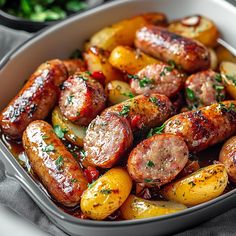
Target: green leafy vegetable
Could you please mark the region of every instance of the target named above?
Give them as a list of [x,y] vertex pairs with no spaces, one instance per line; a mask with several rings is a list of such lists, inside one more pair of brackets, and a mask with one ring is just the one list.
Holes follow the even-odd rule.
[[122,109],[119,113],[119,115],[126,117],[128,114],[130,110],[130,106],[126,105],[124,105]]
[[55,163],[57,167],[58,170],[60,170],[64,163],[64,161],[63,156],[59,156],[56,160]]
[[43,152],[48,152],[46,153],[50,152],[54,152],[55,150],[54,145],[50,144],[45,147],[43,148],[42,149]]
[[149,160],[146,165],[146,166],[151,168],[155,166],[154,162]]
[[59,125],[55,125],[54,127],[54,131],[56,134],[60,139],[64,138],[64,136],[67,131],[66,129],[62,129]]
[[147,137],[148,138],[154,135],[155,134],[162,134],[165,128],[165,124],[163,124],[159,127],[156,127],[151,129],[148,134]]
[[193,90],[187,87],[186,89],[186,93],[187,97],[190,101],[194,101],[196,98],[194,93]]

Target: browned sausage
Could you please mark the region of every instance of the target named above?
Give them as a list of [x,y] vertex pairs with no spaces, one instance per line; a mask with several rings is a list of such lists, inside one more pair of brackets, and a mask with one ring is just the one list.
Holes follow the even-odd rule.
[[137,73],[137,76],[132,76],[132,78],[130,84],[131,88],[135,94],[157,93],[165,95],[168,97],[172,97],[178,93],[178,91],[180,91],[184,84],[184,75],[177,70],[175,69],[171,66],[167,64],[162,63],[160,64],[152,64],[147,66],[141,70]]
[[38,177],[48,191],[53,197],[56,201],[66,206],[72,207],[78,204],[81,196],[83,192],[87,187],[87,182],[79,165],[57,136],[55,134],[52,128],[49,124],[44,121],[37,120],[29,124],[23,135],[23,145],[27,154],[32,168],[34,172]]
[[186,100],[190,109],[195,109],[199,107],[207,106],[215,103],[223,101],[225,98],[225,89],[221,78],[219,74],[211,70],[206,70],[192,75],[186,80],[185,85]]
[[42,64],[33,74],[18,94],[11,101],[5,109],[1,112],[0,117],[0,123],[3,133],[7,135],[13,139],[17,139],[21,138],[23,132],[26,128],[29,123],[35,120],[39,119],[43,119],[46,117],[57,101],[60,93],[60,89],[59,87],[67,77],[67,71],[65,65],[59,60],[52,60]]
[[106,98],[104,89],[100,83],[93,79],[86,73],[76,73],[64,82],[59,101],[59,106],[63,115],[71,121],[77,124],[82,125],[88,125],[105,107]]
[[86,71],[86,67],[85,62],[80,59],[66,59],[68,60],[63,60],[63,62],[67,69],[69,75],[72,75],[77,72],[82,72]]
[[159,187],[173,180],[185,166],[188,160],[188,156],[189,152],[186,144],[182,138],[176,135],[170,134],[162,134],[158,135],[155,135],[143,141],[134,148],[130,154],[128,160],[128,171],[131,176],[136,182],[143,183],[147,186],[157,186]]
[[132,145],[133,141],[133,137],[131,129],[129,124],[125,118],[118,115],[114,113],[110,113],[103,116],[97,116],[90,124],[86,132],[86,136],[84,140],[84,149],[86,152],[86,162],[93,166],[98,166],[102,168],[110,168],[115,165],[118,161],[126,152]]
[[220,162],[223,163],[226,168],[229,178],[232,182],[236,183],[236,136],[230,138],[223,146],[220,152],[219,159]]
[[199,151],[205,149],[226,139],[235,134],[236,130],[236,101],[226,101],[221,103],[215,104],[196,110],[179,114],[171,118],[165,123],[164,133],[173,133],[182,136],[188,145],[189,151]]
[[193,72],[210,68],[210,55],[206,47],[200,43],[191,39],[186,38],[176,34],[172,33],[165,29],[154,25],[148,25],[150,26],[145,26],[139,29],[136,33],[135,45],[144,52],[166,62],[173,61],[179,66],[183,69],[188,72]]
[[155,94],[154,93],[149,95],[140,95],[116,105],[110,107],[104,110],[102,114],[112,113],[115,112],[121,116],[126,117],[130,124],[133,132],[141,131],[143,132],[147,131],[151,128],[160,125],[165,121],[172,115],[173,109],[172,104],[169,99],[165,95]]

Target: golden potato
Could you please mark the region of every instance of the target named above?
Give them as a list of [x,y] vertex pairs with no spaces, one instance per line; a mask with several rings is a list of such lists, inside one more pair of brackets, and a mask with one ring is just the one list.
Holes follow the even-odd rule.
[[64,130],[65,132],[65,138],[69,141],[74,144],[82,147],[83,145],[83,140],[85,136],[86,131],[86,127],[79,126],[74,124],[62,116],[61,112],[59,108],[60,107],[55,107],[52,113],[52,123],[54,127],[57,126],[59,126],[61,130]]
[[165,186],[161,192],[166,199],[172,201],[176,202],[181,203],[187,206],[193,206],[207,201],[215,198],[222,194],[227,185],[228,179],[227,171],[223,164],[215,164],[200,169],[190,175],[176,181]]
[[190,38],[197,40],[206,46],[211,47],[212,47],[216,46],[217,42],[217,37],[218,39],[219,34],[218,30],[215,24],[209,19],[207,17],[194,15],[196,16],[190,16],[173,22],[169,25],[168,29],[172,32],[179,34],[185,37]]
[[117,104],[134,97],[134,95],[129,84],[125,82],[117,80],[113,80],[107,84],[105,89],[109,103],[112,105],[113,105]]
[[88,217],[92,219],[98,220],[102,220],[111,214],[121,206],[129,195],[131,191],[132,186],[132,182],[131,178],[126,170],[121,168],[112,168],[90,185],[86,191],[82,194],[80,206],[83,213]]
[[116,80],[122,80],[123,78],[123,74],[117,69],[113,67],[112,66],[109,62],[108,59],[110,54],[109,52],[95,46],[90,48],[89,49],[88,51],[84,53],[84,58],[87,65],[88,69],[91,73],[96,72],[102,72],[105,77],[105,83],[108,83],[109,81]]
[[213,70],[215,70],[217,68],[218,62],[217,56],[215,51],[211,48],[208,48],[208,49],[210,53],[211,68]]
[[236,57],[228,50],[224,47],[222,46],[218,46],[216,49],[216,53],[218,61],[218,63],[220,63],[224,61],[228,61],[231,62],[236,63]]
[[109,61],[111,65],[120,70],[126,72],[124,73],[134,74],[145,67],[145,66],[156,63],[161,63],[158,60],[143,53],[138,50],[133,49],[129,47],[123,46],[117,46],[111,53],[110,58],[109,56]]
[[236,99],[236,63],[234,63],[225,61],[220,64],[220,72],[224,82],[227,93],[234,99]]
[[147,218],[164,215],[173,213],[186,209],[187,207],[182,204],[172,202],[168,201],[153,201],[145,200],[141,198],[139,198],[133,195],[130,195],[123,204],[120,209],[121,209],[122,218],[126,219],[127,220],[136,219]]
[[121,21],[109,27],[106,27],[102,29],[91,37],[90,41],[85,45],[86,49],[87,49],[92,46],[97,46],[104,49],[109,51],[113,50],[116,46],[121,45],[133,46],[135,35],[135,31],[136,33],[137,29],[144,25],[149,23],[159,25],[165,25],[167,22],[166,16],[164,14],[160,13],[147,13],[145,14],[134,17],[133,18]]

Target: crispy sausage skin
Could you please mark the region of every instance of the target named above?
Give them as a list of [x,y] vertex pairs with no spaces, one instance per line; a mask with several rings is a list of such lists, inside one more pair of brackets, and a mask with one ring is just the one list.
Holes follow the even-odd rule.
[[129,156],[128,161],[128,171],[130,175],[136,182],[146,184],[144,185],[149,187],[154,186],[159,187],[173,180],[185,166],[188,160],[188,154],[189,154],[187,146],[182,137],[172,134],[162,134],[158,135],[155,135],[143,141],[136,146],[132,151]]
[[19,139],[22,135],[28,124],[33,121],[38,119],[42,119],[46,118],[46,117],[57,101],[60,93],[60,89],[59,87],[67,78],[67,71],[65,66],[62,61],[58,60],[52,60],[42,64],[31,76],[24,86],[20,91],[11,101],[5,109],[1,112],[0,117],[0,125],[3,133],[13,139]]
[[125,118],[118,115],[114,113],[109,113],[103,116],[97,116],[90,124],[86,132],[86,136],[84,140],[84,149],[86,152],[86,160],[89,164],[93,166],[97,166],[103,168],[110,168],[116,164],[123,155],[129,150],[133,143],[133,137],[132,132],[130,126],[128,122]]
[[137,73],[137,77],[135,76],[132,77],[130,84],[132,91],[136,94],[157,93],[165,95],[168,97],[172,97],[178,93],[178,91],[180,91],[184,84],[184,75],[177,70],[170,66],[170,65],[162,63],[157,63],[159,64],[152,64],[147,66],[141,70]]
[[83,72],[87,70],[85,62],[80,59],[66,59],[68,60],[63,60],[63,62],[67,69],[69,75],[73,75],[74,74],[77,72]]
[[233,100],[215,104],[197,110],[181,113],[177,115],[172,117],[166,121],[165,126],[164,133],[173,133],[182,136],[186,142],[190,151],[198,152],[205,149],[226,139],[235,134],[236,130],[236,101]]
[[168,98],[164,95],[154,93],[149,95],[140,95],[108,108],[104,110],[102,114],[112,113],[115,112],[121,116],[126,117],[130,124],[133,132],[137,132],[141,131],[144,132],[149,130],[149,129],[162,124],[165,121],[172,115],[173,109],[172,104]]
[[68,151],[60,140],[55,134],[51,126],[47,122],[38,120],[29,124],[23,134],[23,145],[27,154],[32,168],[35,173],[46,188],[56,201],[66,206],[71,207],[77,205],[83,192],[87,187],[87,182],[79,165],[73,157],[71,153]]
[[235,136],[231,138],[223,145],[223,146],[220,152],[219,159],[220,162],[223,163],[226,168],[229,178],[232,182],[236,183],[236,158],[235,160],[236,154],[236,136]]
[[62,89],[59,101],[59,106],[63,115],[68,119],[73,122],[79,125],[83,125],[87,126],[105,107],[106,97],[105,92],[101,84],[95,80],[90,77],[87,73],[77,73],[67,79],[63,84],[63,89]]
[[186,71],[192,73],[201,70],[208,69],[210,66],[210,55],[206,47],[200,43],[191,39],[186,38],[176,34],[172,33],[165,29],[157,26],[150,25],[140,28],[136,33],[135,44],[137,48],[150,55],[154,57],[162,60],[166,62],[173,61],[179,66]]
[[215,103],[220,102],[225,99],[225,94],[226,94],[224,86],[221,78],[219,74],[211,70],[207,70],[205,71],[199,72],[188,77],[188,78],[185,83],[186,100],[188,104],[189,108],[193,109],[196,108],[210,105]]

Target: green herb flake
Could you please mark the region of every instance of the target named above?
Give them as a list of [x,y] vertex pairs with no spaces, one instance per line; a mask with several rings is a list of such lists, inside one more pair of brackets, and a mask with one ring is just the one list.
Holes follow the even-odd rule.
[[63,156],[59,156],[56,160],[55,163],[57,167],[58,170],[60,170],[64,163],[64,161]]
[[51,144],[47,145],[46,147],[42,148],[43,153],[44,152],[48,152],[46,153],[50,152],[54,152],[55,150],[54,146]]
[[236,78],[234,76],[230,75],[226,75],[226,78],[233,82],[234,85],[236,85]]
[[194,93],[193,90],[187,87],[186,89],[186,93],[187,97],[190,101],[194,101],[196,98]]
[[122,93],[122,95],[130,98],[134,98],[134,97],[133,93],[129,92],[130,93]]
[[107,195],[111,194],[112,192],[112,190],[110,189],[104,189],[100,190],[100,193]]
[[86,71],[84,72],[90,76],[93,74],[89,71]]
[[216,91],[220,91],[224,89],[224,86],[220,85],[214,85],[213,87]]
[[139,81],[139,86],[142,88],[147,86],[148,85],[153,83],[153,80],[147,77],[143,77],[145,78],[139,80],[138,83]]
[[144,182],[147,183],[151,183],[152,181],[152,179],[149,179],[148,178],[144,179]]
[[73,104],[73,101],[74,95],[71,95],[67,97],[68,104]]
[[168,63],[171,67],[173,69],[177,67],[176,63],[172,60],[169,60]]
[[56,134],[60,139],[64,138],[65,133],[69,132],[68,131],[67,129],[62,129],[61,126],[57,125],[56,125],[52,128],[54,128],[54,131]]
[[221,81],[222,83],[222,78],[220,74],[216,73],[215,78],[216,81],[220,83]]
[[122,116],[126,117],[128,114],[130,110],[130,106],[128,105],[124,105],[122,108],[122,109],[119,113],[120,116]]
[[148,138],[154,135],[155,134],[162,134],[165,128],[165,123],[163,124],[159,127],[152,128],[149,132],[147,136],[147,138]]
[[75,183],[79,181],[78,180],[74,178],[73,177],[70,181],[71,183]]
[[49,138],[47,135],[43,135],[42,138],[44,140]]
[[192,186],[190,187],[194,187],[196,184],[192,181],[191,180],[188,184]]
[[130,79],[139,79],[138,75],[127,74],[129,75],[126,76]]
[[153,161],[149,160],[146,164],[146,166],[150,168],[155,167],[155,165]]
[[88,187],[88,189],[90,189],[95,185],[96,181],[93,182],[87,185]]
[[156,105],[158,100],[157,99],[156,97],[151,97],[150,96],[149,101],[155,104]]

